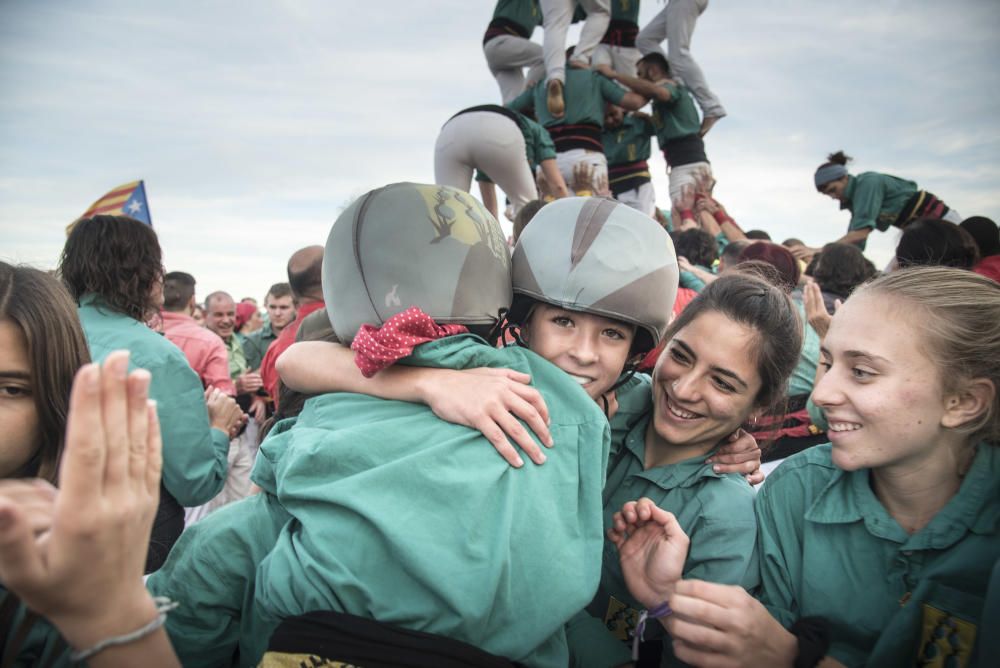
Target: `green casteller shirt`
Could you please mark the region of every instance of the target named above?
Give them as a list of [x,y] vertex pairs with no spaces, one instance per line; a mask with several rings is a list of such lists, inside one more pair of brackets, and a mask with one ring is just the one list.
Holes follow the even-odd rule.
[[653,114],[652,120],[661,149],[670,141],[685,137],[700,134],[701,121],[689,89],[685,86],[676,82],[668,81],[659,85],[670,92],[670,99],[665,102],[654,99],[652,104]]
[[[627,502],[648,496],[658,506],[674,514],[691,541],[683,577],[752,588],[759,583],[756,553],[757,528],[754,510],[754,490],[740,475],[714,473],[711,464],[704,463],[709,454],[668,465],[645,469],[645,434],[652,417],[651,380],[647,375],[637,375],[618,391],[620,410],[612,419],[612,434],[625,439],[613,438],[604,493],[604,528],[611,527],[613,515]],[[568,631],[574,666],[615,666],[629,661],[628,646],[623,642],[630,639],[643,606],[632,597],[625,584],[615,546],[606,539],[601,581],[597,594],[587,608],[590,619],[575,618]],[[682,665],[673,656],[670,642],[664,642],[664,665]],[[646,639],[659,637],[662,633],[661,625],[649,625]]]
[[[526,159],[533,174],[542,161],[556,158],[556,150],[553,142],[547,130],[537,123],[521,114],[514,112],[517,117],[517,121],[524,138],[526,150]],[[476,174],[476,181],[492,182],[488,175],[478,170]]]
[[[182,604],[168,615],[165,627],[182,665],[188,668],[212,668],[235,665],[247,668],[257,665],[275,628],[255,613],[254,596],[257,567],[274,546],[281,529],[291,518],[273,495],[263,492],[223,507],[187,528],[179,538],[163,567],[148,578],[147,587],[154,596],[165,596]],[[288,420],[273,429],[280,431],[283,424],[295,422]],[[235,661],[237,650],[240,660]]]
[[470,334],[449,337],[418,346],[406,363],[446,368],[502,367],[528,373],[548,405],[555,444],[543,466],[510,467],[477,430],[441,421],[426,406],[345,393],[319,396],[308,401],[293,428],[263,442],[252,479],[267,492],[273,492],[295,520],[283,529],[276,546],[257,571],[256,609],[273,621],[314,610],[335,610],[456,639],[530,666],[565,666],[568,658],[563,625],[592,598],[600,578],[602,543],[601,498],[610,432],[603,412],[569,376],[534,353],[519,347],[496,349]]
[[521,113],[533,108],[536,120],[545,127],[557,125],[592,124],[602,128],[605,103],[619,104],[627,92],[609,79],[593,71],[566,67],[565,76],[564,95],[565,115],[559,120],[550,115],[547,105],[547,94],[545,82],[536,83],[505,106]]
[[127,315],[114,310],[95,294],[85,294],[80,298],[78,311],[93,361],[100,362],[113,350],[126,349],[130,351],[129,369],[144,368],[152,374],[148,396],[157,401],[163,444],[163,485],[181,505],[190,507],[206,503],[222,490],[227,475],[229,443],[228,435],[210,427],[201,380],[191,368],[184,354],[168,340]]
[[615,129],[605,129],[602,134],[602,141],[609,168],[619,165],[648,160],[651,152],[651,138],[654,133],[654,127],[650,120],[629,114],[625,116],[622,125]]
[[530,35],[536,27],[542,25],[542,13],[537,0],[498,0],[493,15],[492,19],[505,19],[520,26]]
[[847,201],[841,204],[841,209],[848,209],[852,214],[848,231],[874,227],[883,232],[894,223],[907,202],[917,191],[917,183],[889,175],[873,172],[865,172],[857,175],[848,175],[848,181],[844,194]]
[[238,336],[234,333],[228,340],[222,339],[227,351],[230,377],[234,382],[239,376],[248,371],[249,367],[244,351],[243,347]]
[[848,666],[915,666],[920,658],[941,657],[956,653],[954,665],[965,665],[978,635],[998,630],[978,627],[984,604],[984,595],[993,565],[1000,556],[1000,447],[981,444],[959,491],[926,527],[911,536],[897,524],[871,490],[869,469],[846,473],[831,462],[831,445],[812,447],[785,460],[766,480],[757,498],[762,585],[759,598],[786,628],[802,616],[822,616],[830,622],[832,639],[829,654]]
[[252,371],[259,370],[262,361],[267,349],[270,345],[277,337],[273,332],[270,322],[264,324],[261,328],[247,336],[242,342],[243,351],[246,359],[247,368]]

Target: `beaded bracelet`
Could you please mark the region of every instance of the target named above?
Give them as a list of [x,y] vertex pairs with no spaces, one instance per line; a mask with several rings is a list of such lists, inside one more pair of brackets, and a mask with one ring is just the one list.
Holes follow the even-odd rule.
[[633,661],[637,661],[639,657],[639,645],[644,634],[647,619],[656,619],[666,617],[673,613],[669,605],[668,601],[664,601],[663,603],[651,610],[644,610],[640,613],[633,641],[632,654]]
[[179,603],[172,601],[165,597],[154,597],[154,601],[158,613],[156,618],[139,629],[125,634],[104,639],[87,649],[71,652],[70,660],[75,663],[82,662],[110,647],[125,645],[141,639],[153,633],[165,623],[168,612],[178,607]]

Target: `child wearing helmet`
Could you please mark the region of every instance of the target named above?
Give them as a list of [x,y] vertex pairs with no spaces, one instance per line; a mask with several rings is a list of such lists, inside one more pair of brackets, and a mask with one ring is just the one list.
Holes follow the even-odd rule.
[[[686,454],[647,466],[642,453],[662,409],[651,402],[651,380],[644,376],[628,377],[626,363],[657,345],[666,328],[677,283],[677,267],[669,237],[653,220],[621,204],[599,199],[577,198],[547,204],[524,231],[514,252],[514,300],[508,318],[519,326],[524,344],[563,370],[593,398],[611,409],[612,451],[604,494],[605,525],[633,492],[654,496],[657,488],[661,504],[682,516],[682,525],[696,533],[701,551],[689,564],[696,574],[714,581],[753,585],[755,532],[751,488],[737,476],[720,475],[706,461],[748,415],[761,388],[743,391],[739,407],[714,403],[715,412],[702,420],[714,428],[698,431],[697,449],[690,449],[682,432],[672,444],[655,449]],[[579,616],[569,628],[574,658],[585,656],[607,666],[628,662],[626,647],[596,625],[611,627],[624,640],[638,615],[619,572],[614,546],[606,543],[600,591],[588,608],[592,616]],[[334,383],[317,356],[331,354],[331,345],[313,344],[292,349],[281,370],[289,384],[313,390],[308,383]],[[387,377],[379,381],[381,390],[414,400],[442,401],[421,378],[428,370],[392,368],[398,382],[393,389]],[[437,393],[450,394],[448,401],[479,401],[481,376],[468,381],[470,386],[455,392],[452,378],[443,378]],[[743,358],[746,380],[758,380],[753,365]],[[452,409],[438,402],[438,414],[453,414]],[[312,373],[304,367],[302,356],[310,358]],[[372,391],[372,385],[358,384],[352,388]],[[753,282],[754,296],[764,289]]]
[[[295,420],[280,422],[262,444],[253,478],[263,493],[217,512],[191,528],[150,586],[154,593],[185,600],[185,610],[171,616],[166,625],[185,665],[217,665],[230,660],[238,643],[241,664],[257,665],[274,630],[286,619],[296,632],[327,625],[333,614],[336,633],[360,640],[361,626],[376,619],[387,634],[363,644],[375,657],[324,656],[333,661],[376,662],[392,634],[432,633],[432,642],[458,642],[528,665],[565,665],[568,659],[564,625],[585,604],[599,582],[602,542],[600,498],[609,439],[607,419],[575,382],[524,348],[495,349],[472,332],[495,327],[499,309],[510,303],[510,259],[496,221],[468,194],[443,186],[394,184],[366,194],[341,215],[331,232],[324,258],[324,285],[331,324],[341,341],[354,341],[368,373],[393,361],[405,348],[409,363],[455,369],[488,366],[528,374],[553,412],[549,430],[558,447],[545,467],[521,472],[493,455],[479,432],[441,421],[426,406],[345,393],[313,397]],[[286,632],[264,661],[281,661],[290,650]],[[312,611],[326,611],[324,617],[299,617]]]

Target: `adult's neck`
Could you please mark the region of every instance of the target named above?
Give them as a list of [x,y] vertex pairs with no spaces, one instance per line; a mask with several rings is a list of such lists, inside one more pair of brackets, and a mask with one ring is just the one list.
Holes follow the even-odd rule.
[[916,457],[888,466],[871,469],[871,485],[875,495],[900,526],[909,533],[915,533],[924,528],[958,491],[977,451],[965,438],[957,434],[945,434],[928,454]]
[[714,447],[716,443],[705,443],[685,445],[677,445],[668,442],[657,433],[654,426],[655,418],[651,418],[646,430],[644,442],[645,447],[644,458],[644,469],[648,470],[657,467],[673,464],[702,455],[708,454]]

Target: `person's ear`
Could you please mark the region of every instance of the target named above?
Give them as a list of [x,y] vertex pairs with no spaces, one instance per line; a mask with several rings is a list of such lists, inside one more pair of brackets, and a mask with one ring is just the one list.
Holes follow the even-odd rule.
[[989,409],[996,395],[996,387],[991,380],[984,378],[975,378],[964,382],[956,391],[945,396],[944,414],[941,419],[941,426],[952,429],[958,428],[976,419]]

